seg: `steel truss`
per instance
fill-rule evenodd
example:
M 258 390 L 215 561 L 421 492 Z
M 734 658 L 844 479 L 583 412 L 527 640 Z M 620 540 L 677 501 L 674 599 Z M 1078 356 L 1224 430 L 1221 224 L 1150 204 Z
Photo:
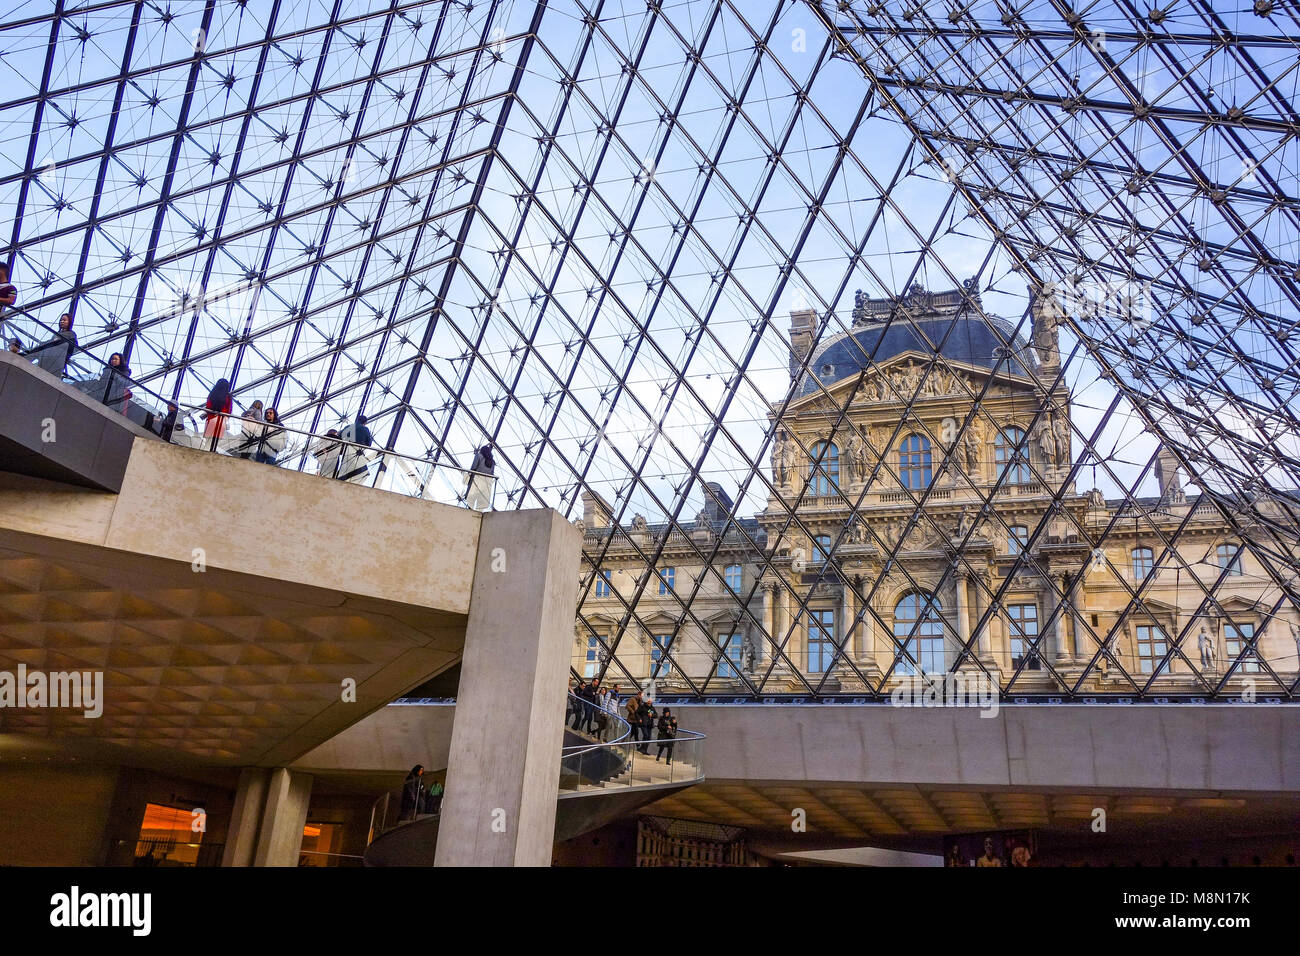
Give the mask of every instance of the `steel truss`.
M 576 521 L 593 494 L 609 503 L 608 529 L 587 528 L 577 638 L 595 638 L 601 674 L 628 683 L 644 680 L 637 631 L 653 642 L 683 695 L 839 697 L 846 681 L 863 700 L 887 697 L 895 674 L 920 666 L 909 634 L 896 634 L 883 574 L 855 574 L 845 561 L 853 522 L 833 534 L 825 568 L 862 610 L 837 626 L 831 663 L 814 671 L 793 651 L 818 601 L 817 581 L 795 581 L 788 622 L 768 634 L 762 588 L 790 577 L 790 553 L 819 531 L 811 488 L 778 485 L 768 459 L 804 388 L 822 397 L 820 438 L 872 447 L 871 479 L 902 488 L 903 534 L 866 527 L 873 565 L 923 593 L 971 580 L 979 609 L 945 667 L 994 679 L 1009 697 L 1093 698 L 1101 668 L 1114 696 L 1166 697 L 1171 668 L 1187 679 L 1178 694 L 1233 700 L 1247 672 L 1263 694 L 1294 699 L 1300 664 L 1243 651 L 1211 674 L 1192 660 L 1198 621 L 1231 618 L 1229 567 L 1210 578 L 1186 554 L 1208 512 L 1259 570 L 1256 643 L 1300 618 L 1300 380 L 1294 336 L 1300 319 L 1300 149 L 1293 98 L 1300 85 L 1300 16 L 1288 3 L 1223 14 L 1201 0 L 1142 10 L 1128 0 L 936 3 L 553 0 L 548 2 L 273 0 L 58 0 L 53 11 L 0 23 L 6 90 L 0 125 L 27 146 L 0 166 L 0 199 L 12 216 L 9 262 L 26 310 L 72 313 L 83 344 L 99 354 L 125 352 L 142 383 L 182 401 L 199 401 L 216 378 L 229 377 L 242 404 L 259 397 L 304 429 L 323 432 L 364 410 L 390 449 L 464 465 L 480 443 L 494 444 L 509 507 L 556 507 Z M 985 410 L 995 379 L 958 384 L 971 412 L 946 436 L 915 414 L 928 383 L 955 374 L 949 335 L 931 341 L 908 289 L 963 289 L 965 315 L 986 323 L 1000 344 L 994 373 L 1026 369 L 1043 401 L 1024 431 L 1033 435 L 1070 401 L 1071 463 L 1058 474 L 1025 460 L 1044 496 L 1042 515 L 1006 575 L 988 577 L 974 554 L 975 529 L 953 534 L 940 505 L 939 486 L 978 496 L 982 534 L 1009 535 L 1007 473 L 987 488 L 943 460 L 927 488 L 902 483 L 896 447 L 910 433 L 941 449 L 1001 426 Z M 883 328 L 911 329 L 932 354 L 910 394 L 887 382 L 899 419 L 880 448 L 850 413 L 888 354 L 865 354 L 849 380 L 822 381 L 812 356 L 852 330 L 855 292 L 897 302 Z M 1076 607 L 1094 552 L 1132 527 L 1152 543 L 1157 574 L 1129 584 L 1112 624 L 1090 625 Z M 975 638 L 997 618 L 1019 578 L 1039 581 L 1049 601 L 1027 659 L 993 674 Z M 1029 359 L 1035 307 L 1068 289 L 1141 288 L 1151 314 L 1069 309 L 1056 365 Z M 1113 648 L 1133 620 L 1151 618 L 1172 574 L 1182 612 L 1150 674 L 1123 667 Z M 1199 497 L 1180 510 L 1150 496 L 1160 448 L 1173 455 Z M 903 548 L 909 529 L 947 540 L 942 576 L 922 581 Z M 875 674 L 849 647 L 867 626 L 887 641 L 894 661 Z M 1080 520 L 1078 483 L 1087 477 L 1110 492 L 1104 527 Z M 734 667 L 714 636 L 742 631 L 762 644 L 751 667 Z M 670 553 L 706 570 L 659 597 L 656 573 Z M 1066 668 L 1047 658 L 1045 640 L 1072 619 L 1079 655 Z M 720 617 L 715 596 L 738 553 L 750 580 Z M 707 480 L 735 491 L 733 505 L 698 521 Z M 636 565 L 633 585 L 595 595 L 599 571 Z M 796 437 L 798 457 L 817 470 L 824 447 Z M 791 336 L 790 312 L 814 315 L 808 341 Z M 1064 538 L 1089 544 L 1073 566 L 1054 549 Z M 867 514 L 869 482 L 847 504 Z M 650 515 L 647 534 L 628 534 L 637 515 Z

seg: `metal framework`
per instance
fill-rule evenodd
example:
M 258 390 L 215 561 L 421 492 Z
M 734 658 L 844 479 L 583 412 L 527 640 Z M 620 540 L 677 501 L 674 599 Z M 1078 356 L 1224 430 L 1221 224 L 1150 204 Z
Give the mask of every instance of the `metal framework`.
M 460 466 L 491 441 L 508 507 L 555 507 L 577 520 L 584 492 L 608 501 L 615 529 L 652 515 L 646 535 L 588 534 L 578 633 L 597 639 L 601 671 L 630 682 L 640 676 L 619 650 L 634 626 L 649 634 L 654 573 L 616 590 L 617 627 L 593 627 L 593 589 L 616 544 L 653 570 L 671 544 L 713 570 L 670 592 L 674 634 L 716 630 L 699 612 L 724 547 L 740 541 L 757 572 L 735 603 L 734 624 L 765 641 L 754 667 L 732 668 L 723 650 L 704 674 L 679 671 L 684 696 L 789 693 L 817 699 L 852 681 L 867 700 L 886 697 L 894 668 L 872 675 L 837 636 L 830 666 L 813 673 L 789 652 L 793 628 L 769 634 L 756 606 L 763 584 L 790 567 L 791 543 L 811 538 L 809 489 L 784 488 L 768 464 L 782 421 L 808 382 L 823 398 L 827 442 L 872 441 L 849 414 L 878 356 L 869 356 L 846 398 L 808 366 L 820 344 L 853 331 L 856 295 L 898 302 L 884 322 L 925 336 L 906 290 L 954 288 L 999 337 L 1002 369 L 1022 368 L 1045 396 L 1069 395 L 1072 462 L 1057 475 L 1027 464 L 1052 502 L 1005 579 L 975 578 L 985 628 L 1020 572 L 1048 581 L 1057 599 L 1043 612 L 1045 632 L 1069 615 L 1092 553 L 1062 575 L 1043 549 L 1063 535 L 1100 547 L 1121 528 L 1140 527 L 1194 601 L 1153 674 L 1122 673 L 1126 697 L 1156 698 L 1169 665 L 1183 664 L 1202 700 L 1237 698 L 1247 656 L 1264 695 L 1295 699 L 1300 662 L 1279 668 L 1244 651 L 1211 678 L 1194 667 L 1195 621 L 1227 611 L 1228 568 L 1207 580 L 1179 548 L 1194 518 L 1210 509 L 1258 570 L 1263 628 L 1300 621 L 1300 381 L 1295 338 L 1300 316 L 1300 14 L 1290 2 L 1179 0 L 1146 9 L 1126 0 L 807 2 L 803 0 L 479 0 L 59 0 L 19 4 L 1 25 L 0 207 L 12 220 L 7 258 L 24 309 L 51 316 L 70 310 L 85 347 L 126 354 L 142 384 L 183 401 L 200 401 L 216 378 L 231 379 L 239 402 L 266 400 L 293 426 L 318 432 L 365 412 L 387 448 Z M 1044 667 L 1061 699 L 1081 699 L 1127 619 L 1146 611 L 1153 578 L 1134 584 L 1112 626 L 1081 626 L 1079 669 Z M 910 413 L 931 377 L 953 374 L 945 341 L 929 342 L 933 355 L 914 391 L 892 393 L 902 410 L 886 450 L 917 429 L 936 447 L 955 446 L 974 427 L 993 380 L 965 395 L 974 409 L 954 436 L 936 434 Z M 1198 497 L 1177 515 L 1150 493 L 1160 448 L 1173 455 Z M 1063 305 L 1057 363 L 1029 362 L 1025 340 L 1053 302 Z M 1104 528 L 1083 526 L 1068 505 L 1085 475 L 1113 502 Z M 852 625 L 893 633 L 877 608 L 880 580 L 845 577 L 863 611 Z M 907 492 L 908 525 L 953 538 L 933 513 L 934 484 Z M 736 489 L 733 503 L 695 535 L 706 480 Z M 867 529 L 881 565 L 910 578 L 898 539 Z M 954 537 L 944 578 L 972 573 L 969 530 Z M 1008 695 L 1042 696 L 1022 664 L 995 677 Z M 998 483 L 980 494 L 982 518 L 1006 535 Z M 949 665 L 988 673 L 971 636 Z M 871 473 L 899 482 L 897 456 L 876 452 Z M 813 314 L 806 343 L 790 334 L 789 313 Z M 830 562 L 850 540 L 849 521 L 830 541 Z M 917 664 L 909 644 L 896 639 L 896 664 Z M 816 582 L 793 597 L 808 612 Z

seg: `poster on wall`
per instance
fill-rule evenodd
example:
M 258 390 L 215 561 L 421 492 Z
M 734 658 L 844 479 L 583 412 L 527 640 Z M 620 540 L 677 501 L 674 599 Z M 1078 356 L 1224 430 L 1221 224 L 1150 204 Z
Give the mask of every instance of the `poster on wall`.
M 946 867 L 1025 867 L 1032 866 L 1037 853 L 1035 833 L 1029 830 L 1014 830 L 952 835 L 944 839 L 944 859 Z

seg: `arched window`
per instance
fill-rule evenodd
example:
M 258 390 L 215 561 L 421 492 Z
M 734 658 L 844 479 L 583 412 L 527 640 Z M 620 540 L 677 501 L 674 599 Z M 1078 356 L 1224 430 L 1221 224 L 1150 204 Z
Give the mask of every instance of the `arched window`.
M 812 451 L 811 494 L 815 496 L 839 495 L 838 483 L 839 477 L 839 451 L 836 444 L 822 441 L 814 444 Z
M 823 564 L 829 559 L 831 548 L 831 535 L 814 535 L 813 542 L 813 562 L 817 564 Z
M 932 462 L 930 441 L 923 436 L 914 433 L 903 439 L 899 451 L 899 472 L 902 485 L 905 489 L 918 490 L 926 488 L 930 484 L 932 476 Z
M 895 607 L 893 632 L 896 639 L 896 674 L 915 675 L 917 664 L 923 673 L 940 673 L 945 670 L 944 651 L 944 630 L 940 602 L 933 594 L 913 592 L 905 596 Z
M 995 438 L 994 446 L 996 475 L 999 480 L 1007 473 L 1005 481 L 1010 484 L 1026 484 L 1032 482 L 1031 472 L 1025 453 L 1025 432 L 1018 427 L 1008 426 L 1000 431 Z

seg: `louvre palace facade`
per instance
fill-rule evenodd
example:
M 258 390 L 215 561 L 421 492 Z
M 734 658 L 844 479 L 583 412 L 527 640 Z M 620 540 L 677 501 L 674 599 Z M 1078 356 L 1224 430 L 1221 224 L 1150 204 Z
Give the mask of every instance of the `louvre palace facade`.
M 1231 533 L 1215 506 L 1184 491 L 1175 457 L 1161 447 L 1149 469 L 1150 497 L 1107 497 L 1080 470 L 1070 391 L 1059 372 L 1058 310 L 1044 297 L 1035 301 L 1030 342 L 1007 321 L 986 315 L 973 288 L 933 293 L 917 287 L 893 300 L 857 296 L 850 332 L 825 336 L 810 356 L 817 318 L 811 311 L 791 314 L 790 335 L 794 400 L 770 410 L 775 431 L 765 510 L 738 516 L 729 491 L 714 481 L 702 485 L 703 506 L 693 521 L 654 522 L 639 514 L 620 526 L 609 503 L 589 490 L 583 497 L 584 554 L 574 672 L 664 695 L 882 695 L 918 674 L 966 673 L 993 681 L 1009 696 L 1169 694 L 1265 695 L 1295 679 L 1300 631 L 1253 555 Z

